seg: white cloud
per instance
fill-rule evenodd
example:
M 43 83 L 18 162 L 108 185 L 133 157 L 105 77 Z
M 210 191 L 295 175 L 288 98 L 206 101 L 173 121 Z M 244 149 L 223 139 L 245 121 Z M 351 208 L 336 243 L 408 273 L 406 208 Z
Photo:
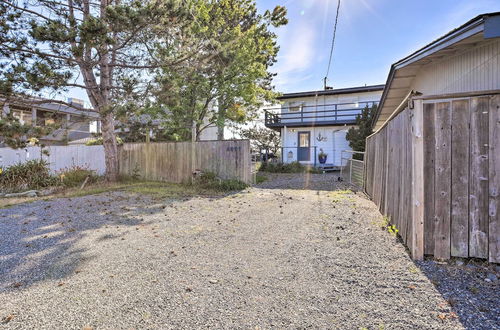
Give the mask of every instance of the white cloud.
M 293 27 L 287 27 L 285 31 L 280 35 L 279 42 L 281 46 L 278 61 L 272 71 L 279 74 L 275 79 L 275 83 L 280 88 L 286 85 L 295 83 L 304 79 L 304 75 L 300 74 L 311 68 L 316 62 L 316 44 L 316 32 L 314 29 L 314 25 L 306 21 L 303 21 Z
M 312 64 L 314 57 L 315 42 L 316 36 L 314 28 L 311 24 L 305 23 L 301 23 L 289 31 L 284 39 L 285 40 L 280 40 L 281 49 L 280 50 L 279 62 L 280 72 L 301 71 L 307 69 Z

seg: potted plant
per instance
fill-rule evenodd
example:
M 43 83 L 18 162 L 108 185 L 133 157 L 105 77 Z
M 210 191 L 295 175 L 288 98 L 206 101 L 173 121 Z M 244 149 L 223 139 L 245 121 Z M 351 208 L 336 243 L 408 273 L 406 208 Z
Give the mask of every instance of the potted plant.
M 320 151 L 318 155 L 318 157 L 320 164 L 325 164 L 327 159 L 327 154 L 322 150 L 324 149 L 320 149 Z

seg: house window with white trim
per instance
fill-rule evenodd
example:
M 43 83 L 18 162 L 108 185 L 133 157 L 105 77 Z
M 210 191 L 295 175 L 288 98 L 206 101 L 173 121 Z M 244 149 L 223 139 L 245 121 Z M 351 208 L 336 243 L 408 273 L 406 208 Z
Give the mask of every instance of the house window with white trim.
M 289 105 L 289 112 L 298 112 L 303 111 L 303 109 L 304 103 L 300 102 L 290 102 Z

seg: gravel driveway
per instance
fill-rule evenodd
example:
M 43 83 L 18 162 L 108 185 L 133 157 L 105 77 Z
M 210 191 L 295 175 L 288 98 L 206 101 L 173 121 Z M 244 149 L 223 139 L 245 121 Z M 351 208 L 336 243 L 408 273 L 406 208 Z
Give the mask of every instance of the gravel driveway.
M 380 229 L 380 217 L 374 205 L 359 194 L 338 189 L 334 175 L 275 175 L 272 180 L 242 192 L 224 197 L 197 197 L 174 200 L 156 200 L 150 197 L 118 192 L 68 199 L 35 202 L 0 210 L 0 318 L 4 318 L 0 328 L 78 329 L 157 328 L 183 329 L 204 328 L 243 328 L 247 329 L 286 328 L 399 329 L 462 328 L 460 320 L 423 272 L 409 258 L 403 246 L 390 234 Z

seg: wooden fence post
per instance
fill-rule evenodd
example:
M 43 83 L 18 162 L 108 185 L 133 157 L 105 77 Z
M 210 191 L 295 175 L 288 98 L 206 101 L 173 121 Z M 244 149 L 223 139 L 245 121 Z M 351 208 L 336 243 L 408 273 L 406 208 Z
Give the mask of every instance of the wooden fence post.
M 192 176 L 196 169 L 196 148 L 197 134 L 196 123 L 193 119 L 191 137 L 192 137 L 191 142 L 191 178 L 194 176 Z
M 415 260 L 422 260 L 424 255 L 424 169 L 424 154 L 423 131 L 423 104 L 422 100 L 414 100 L 414 106 L 412 120 L 412 178 L 411 196 L 412 204 L 412 233 L 411 247 L 410 247 L 412 258 Z

